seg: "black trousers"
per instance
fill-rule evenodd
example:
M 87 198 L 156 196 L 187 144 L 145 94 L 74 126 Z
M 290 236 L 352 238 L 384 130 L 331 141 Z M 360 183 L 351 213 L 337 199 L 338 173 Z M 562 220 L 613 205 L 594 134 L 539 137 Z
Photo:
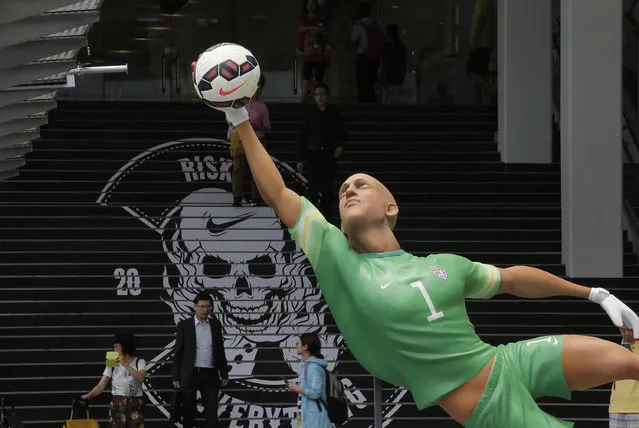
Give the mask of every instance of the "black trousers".
M 356 61 L 356 81 L 358 93 L 357 98 L 358 102 L 363 103 L 376 103 L 375 85 L 377 81 L 379 65 L 379 61 L 368 59 L 364 54 L 358 54 Z
M 328 222 L 332 222 L 333 207 L 336 201 L 333 190 L 334 186 L 335 172 L 336 161 L 332 152 L 311 152 L 309 160 L 306 165 L 307 171 L 307 178 L 309 181 L 309 193 L 308 198 L 321 212 Z
M 217 369 L 201 369 L 195 368 L 187 386 L 182 388 L 183 413 L 183 428 L 193 428 L 195 425 L 195 419 L 197 411 L 196 406 L 196 392 L 199 390 L 201 394 L 204 406 L 206 420 L 203 427 L 212 428 L 218 427 L 218 403 L 220 380 Z

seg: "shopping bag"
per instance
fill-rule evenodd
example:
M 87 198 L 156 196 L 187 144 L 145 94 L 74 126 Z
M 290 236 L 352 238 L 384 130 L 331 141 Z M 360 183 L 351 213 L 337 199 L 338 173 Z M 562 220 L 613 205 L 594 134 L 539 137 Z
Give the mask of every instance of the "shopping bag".
M 99 428 L 99 422 L 95 419 L 90 419 L 89 407 L 86 401 L 81 401 L 75 398 L 72 403 L 71 415 L 69 419 L 65 421 L 63 428 Z M 76 410 L 84 411 L 86 418 L 84 419 L 75 419 L 74 414 Z

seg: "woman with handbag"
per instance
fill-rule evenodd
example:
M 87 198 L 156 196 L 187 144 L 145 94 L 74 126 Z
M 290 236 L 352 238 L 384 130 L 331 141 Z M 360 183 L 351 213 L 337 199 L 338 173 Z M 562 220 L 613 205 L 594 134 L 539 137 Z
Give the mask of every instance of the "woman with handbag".
M 88 393 L 82 396 L 82 400 L 88 400 L 101 394 L 110 381 L 112 386 L 112 397 L 109 410 L 109 428 L 144 428 L 144 403 L 142 386 L 146 376 L 146 363 L 144 359 L 136 357 L 137 341 L 134 334 L 116 334 L 113 341 L 114 349 L 119 355 L 117 359 L 118 366 L 113 368 L 107 366 L 99 383 Z
M 327 401 L 326 386 L 327 379 L 325 370 L 327 363 L 321 353 L 321 342 L 316 333 L 306 333 L 301 335 L 296 347 L 297 354 L 302 357 L 299 376 L 299 384 L 286 381 L 288 389 L 300 395 L 300 410 L 298 414 L 297 428 L 332 428 L 333 426 L 329 418 L 326 405 Z

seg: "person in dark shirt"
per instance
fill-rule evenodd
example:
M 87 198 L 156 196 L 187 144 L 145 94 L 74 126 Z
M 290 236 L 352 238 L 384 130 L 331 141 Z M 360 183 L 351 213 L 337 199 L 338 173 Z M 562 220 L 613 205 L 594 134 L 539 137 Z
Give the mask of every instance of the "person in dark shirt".
M 329 222 L 332 218 L 333 182 L 335 174 L 336 161 L 340 158 L 344 148 L 346 133 L 341 113 L 337 107 L 328 104 L 329 87 L 324 83 L 318 83 L 314 89 L 314 96 L 316 104 L 307 113 L 301 125 L 299 140 L 299 161 L 297 165 L 298 172 L 304 173 L 310 184 L 309 198 L 318 208 Z
M 396 24 L 391 24 L 386 27 L 387 39 L 384 48 L 384 53 L 381 63 L 381 79 L 384 86 L 384 101 L 390 104 L 398 101 L 401 97 L 401 92 L 407 72 L 407 49 L 401 39 L 399 28 Z

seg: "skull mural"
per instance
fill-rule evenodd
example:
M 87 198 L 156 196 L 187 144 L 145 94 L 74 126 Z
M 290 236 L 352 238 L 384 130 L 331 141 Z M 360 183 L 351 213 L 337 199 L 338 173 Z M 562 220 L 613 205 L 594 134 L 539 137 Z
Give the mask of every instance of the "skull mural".
M 309 330 L 323 330 L 325 308 L 319 291 L 307 276 L 305 258 L 288 236 L 270 207 L 231 207 L 232 195 L 223 189 L 206 188 L 194 192 L 185 197 L 165 221 L 162 233 L 164 250 L 170 262 L 165 268 L 164 285 L 170 298 L 167 303 L 172 307 L 176 323 L 191 313 L 193 297 L 200 291 L 210 292 L 214 298 L 214 313 L 222 322 L 227 342 L 227 358 L 240 364 L 232 364 L 231 376 L 236 375 L 246 376 L 251 374 L 260 343 L 277 343 L 290 345 L 284 352 L 293 352 L 298 335 Z M 337 356 L 337 348 L 332 348 L 335 355 L 329 355 L 334 360 Z

